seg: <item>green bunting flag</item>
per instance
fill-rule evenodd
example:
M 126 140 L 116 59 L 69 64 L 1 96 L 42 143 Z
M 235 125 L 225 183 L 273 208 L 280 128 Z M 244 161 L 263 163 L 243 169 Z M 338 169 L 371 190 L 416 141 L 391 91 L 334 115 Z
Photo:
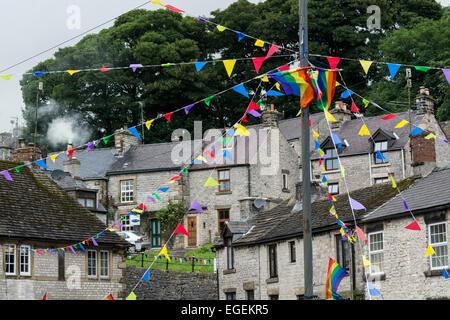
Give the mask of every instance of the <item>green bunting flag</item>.
M 204 101 L 207 106 L 210 106 L 210 103 L 214 96 L 209 96 L 211 97 L 206 98 Z
M 106 145 L 107 144 L 110 138 L 113 137 L 114 134 L 110 135 L 106 137 L 103 138 L 103 141 Z

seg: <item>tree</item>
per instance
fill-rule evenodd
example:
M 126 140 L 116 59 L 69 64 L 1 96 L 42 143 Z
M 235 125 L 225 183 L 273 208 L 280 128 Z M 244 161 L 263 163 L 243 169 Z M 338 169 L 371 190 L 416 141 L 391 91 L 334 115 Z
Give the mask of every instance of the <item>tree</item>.
M 169 199 L 167 207 L 159 210 L 156 215 L 161 225 L 161 232 L 166 242 L 172 233 L 181 221 L 187 210 L 186 206 L 181 202 L 174 202 L 170 199 Z

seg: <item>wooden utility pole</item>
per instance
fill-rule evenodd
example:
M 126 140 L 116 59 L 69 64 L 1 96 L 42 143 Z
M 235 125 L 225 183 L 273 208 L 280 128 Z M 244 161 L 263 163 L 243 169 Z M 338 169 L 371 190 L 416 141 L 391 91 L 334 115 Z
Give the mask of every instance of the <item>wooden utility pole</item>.
M 302 199 L 303 223 L 304 228 L 303 233 L 304 261 L 304 299 L 311 299 L 313 296 L 313 274 L 312 251 L 311 226 L 311 194 L 310 175 L 310 143 L 309 120 L 309 106 L 302 109 L 302 135 L 302 177 L 303 195 Z M 308 34 L 307 5 L 307 0 L 299 0 L 299 39 L 300 61 L 300 67 L 308 67 Z

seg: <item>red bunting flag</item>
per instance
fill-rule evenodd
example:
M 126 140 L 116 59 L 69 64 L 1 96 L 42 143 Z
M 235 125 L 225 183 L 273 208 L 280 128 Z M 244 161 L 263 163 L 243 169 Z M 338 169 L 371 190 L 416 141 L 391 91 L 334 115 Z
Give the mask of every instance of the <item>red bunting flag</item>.
M 336 69 L 337 66 L 341 59 L 340 57 L 327 57 L 328 63 L 329 61 L 330 69 Z
M 259 110 L 260 108 L 260 106 L 255 103 L 256 102 L 251 101 L 246 111 L 247 112 L 251 110 Z
M 356 226 L 358 238 L 363 239 L 365 243 L 365 245 L 366 245 L 368 241 L 363 232 L 358 226 Z
M 45 292 L 42 300 L 48 300 L 47 297 L 47 293 Z
M 144 203 L 141 203 L 140 205 L 139 203 L 139 207 L 144 210 L 147 210 L 147 208 Z
M 169 123 L 171 120 L 171 115 L 174 113 L 172 112 L 165 114 L 164 116 L 167 120 Z
M 101 72 L 105 72 L 111 70 L 111 68 L 105 68 L 105 67 L 103 64 L 102 67 L 100 70 Z
M 396 117 L 396 115 L 394 114 L 391 114 L 387 115 L 381 118 L 383 120 L 388 120 Z
M 351 112 L 358 113 L 359 113 L 360 109 L 358 108 L 354 102 L 355 101 L 352 101 Z
M 165 5 L 166 8 L 175 12 L 181 13 L 185 12 L 184 11 L 173 6 L 169 5 Z
M 114 300 L 113 296 L 111 295 L 113 294 L 109 294 L 108 296 L 103 299 L 106 300 Z
M 280 47 L 276 45 L 272 45 L 267 54 L 265 58 L 266 59 L 270 58 L 279 48 Z
M 418 223 L 416 222 L 418 221 L 415 221 L 413 222 L 404 228 L 407 229 L 417 231 L 421 231 L 421 229 Z
M 242 122 L 248 122 L 247 118 L 247 114 L 245 114 L 241 119 Z
M 262 65 L 266 58 L 264 57 L 258 57 L 256 58 L 252 58 L 256 72 L 257 73 L 259 73 L 259 71 Z
M 180 223 L 175 230 L 174 233 L 180 233 L 185 235 L 189 237 L 189 235 L 187 231 L 185 229 L 181 223 Z
M 181 176 L 177 175 L 173 177 L 169 180 L 173 181 L 179 179 L 180 177 Z
M 290 69 L 288 65 L 284 65 L 284 66 L 278 68 L 279 71 L 286 71 Z
M 77 148 L 73 148 L 73 149 L 68 150 L 68 155 L 69 153 L 70 157 L 73 157 L 73 153 L 76 149 L 77 151 Z
M 205 154 L 212 158 L 216 158 L 214 154 L 213 154 L 208 150 L 207 150 L 203 153 Z

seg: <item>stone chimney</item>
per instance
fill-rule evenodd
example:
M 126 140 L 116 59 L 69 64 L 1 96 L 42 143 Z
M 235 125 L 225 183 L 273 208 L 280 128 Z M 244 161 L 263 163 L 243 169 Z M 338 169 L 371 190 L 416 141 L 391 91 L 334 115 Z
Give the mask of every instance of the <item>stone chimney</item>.
M 265 110 L 262 114 L 262 119 L 263 127 L 278 127 L 278 122 L 279 112 L 276 110 L 275 109 L 274 104 L 271 104 L 269 108 Z
M 122 157 L 125 152 L 132 146 L 142 144 L 142 142 L 135 136 L 128 131 L 126 125 L 123 129 L 119 129 L 114 132 L 115 143 L 115 147 L 118 151 L 119 153 L 119 157 Z
M 336 122 L 334 122 L 330 123 L 332 129 L 337 128 L 339 127 L 342 122 L 346 121 L 351 120 L 352 113 L 347 109 L 347 104 L 346 104 L 342 101 L 335 101 L 335 104 L 334 109 L 330 110 L 330 114 L 332 114 L 336 120 Z
M 416 175 L 424 176 L 433 170 L 436 166 L 436 160 L 435 139 L 424 139 L 430 132 L 425 132 L 425 131 L 417 135 L 410 137 L 410 144 L 412 161 L 411 166 L 413 170 L 413 174 Z
M 430 89 L 423 87 L 425 86 L 421 86 L 419 90 L 419 93 L 416 97 L 416 104 L 417 114 L 434 114 L 434 98 L 430 95 L 429 90 Z
M 19 146 L 17 149 L 13 150 L 13 157 L 14 161 L 22 163 L 28 162 L 32 162 L 34 161 L 42 158 L 42 153 L 40 149 L 36 147 L 36 156 L 34 159 L 34 143 L 30 143 L 26 146 L 23 138 L 19 138 Z
M 79 160 L 74 156 L 75 157 L 70 157 L 70 155 L 66 151 L 67 157 L 67 158 L 63 163 L 63 168 L 64 172 L 68 172 L 69 173 L 76 179 L 81 179 L 81 164 Z M 70 142 L 67 146 L 67 151 L 73 148 L 72 144 Z

